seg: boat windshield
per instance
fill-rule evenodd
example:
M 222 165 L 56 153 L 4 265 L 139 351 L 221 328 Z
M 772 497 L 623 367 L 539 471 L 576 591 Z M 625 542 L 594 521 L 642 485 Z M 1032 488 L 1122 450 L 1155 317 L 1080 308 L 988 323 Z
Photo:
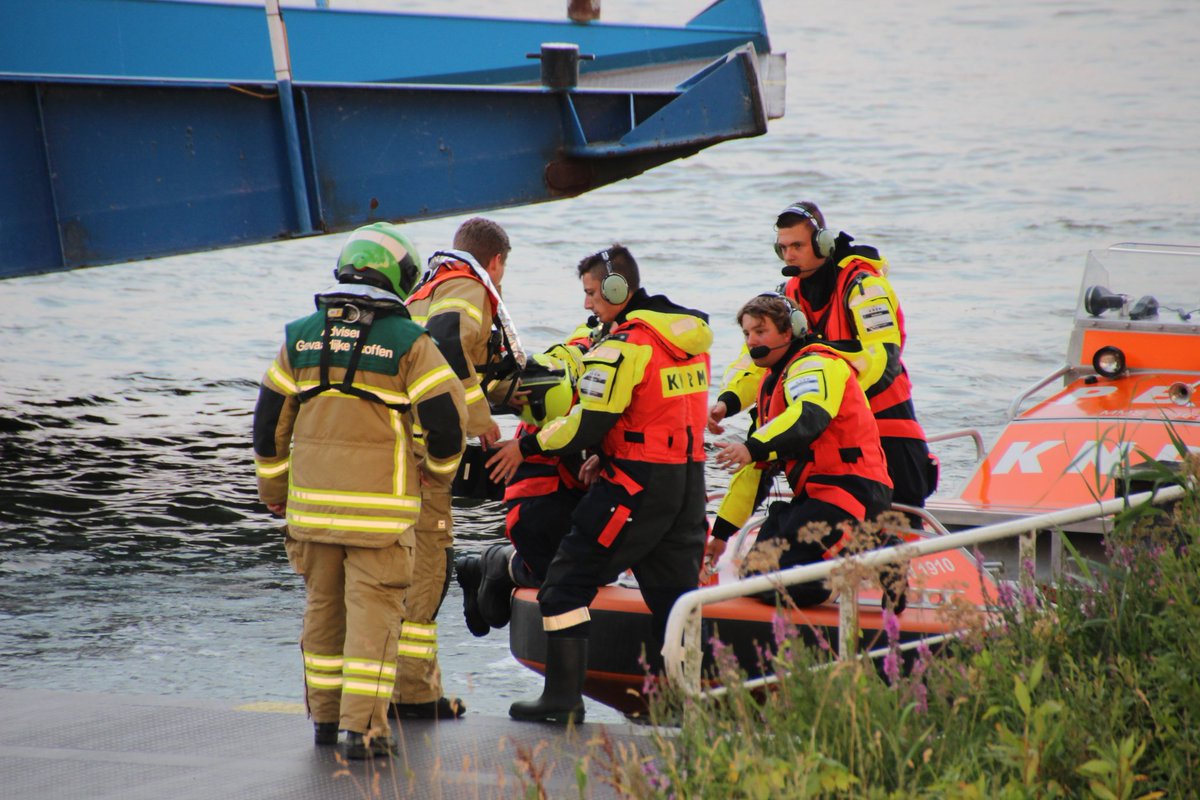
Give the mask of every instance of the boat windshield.
M 1158 330 L 1173 329 L 1200 331 L 1200 246 L 1159 245 L 1124 243 L 1102 250 L 1090 251 L 1075 314 L 1076 324 L 1091 328 L 1152 329 Z

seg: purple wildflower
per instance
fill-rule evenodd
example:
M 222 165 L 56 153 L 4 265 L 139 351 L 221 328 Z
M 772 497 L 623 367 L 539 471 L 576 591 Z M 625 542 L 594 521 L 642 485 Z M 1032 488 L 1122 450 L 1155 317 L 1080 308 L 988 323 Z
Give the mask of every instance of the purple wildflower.
M 783 614 L 775 613 L 772 618 L 772 627 L 775 644 L 778 648 L 785 642 L 795 637 L 797 632 L 794 624 Z
M 918 679 L 922 676 L 929 666 L 932 659 L 932 653 L 930 648 L 926 641 L 923 639 L 919 641 L 916 649 L 918 656 L 912 670 L 912 678 Z
M 659 770 L 656 759 L 651 758 L 643 762 L 642 767 L 642 771 L 651 789 L 662 791 L 670 788 L 670 779 Z
M 827 652 L 831 650 L 831 647 L 828 641 L 820 629 L 815 627 L 811 629 L 819 649 Z
M 883 662 L 883 667 L 884 673 L 890 684 L 895 685 L 899 677 L 900 659 L 899 654 L 896 648 L 892 647 L 884 657 Z
M 899 617 L 889 609 L 885 608 L 883 612 L 884 629 L 888 639 L 889 643 L 894 644 L 898 643 L 900 638 L 900 626 Z
M 918 682 L 912 685 L 912 693 L 916 699 L 916 711 L 919 713 L 927 713 L 928 709 L 927 694 L 927 687 L 922 683 Z

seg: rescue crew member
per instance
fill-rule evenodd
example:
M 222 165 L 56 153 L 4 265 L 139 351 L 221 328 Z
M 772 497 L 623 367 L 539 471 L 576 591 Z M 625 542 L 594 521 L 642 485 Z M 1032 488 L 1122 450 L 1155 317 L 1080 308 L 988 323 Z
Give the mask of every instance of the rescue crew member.
M 453 250 L 440 252 L 430 259 L 430 269 L 406 302 L 414 320 L 426 327 L 465 390 L 467 414 L 466 435 L 478 438 L 485 451 L 499 438 L 499 428 L 491 413 L 487 393 L 497 355 L 492 329 L 500 298 L 500 287 L 511 246 L 506 230 L 492 220 L 476 217 L 461 223 L 453 238 Z M 465 712 L 465 704 L 458 698 L 445 698 L 438 655 L 437 616 L 449 585 L 453 555 L 453 532 L 450 482 L 436 482 L 422 487 L 422 513 L 416 527 L 416 563 L 413 586 L 408 590 L 399 641 L 399 660 L 391 713 L 400 718 L 457 719 Z
M 584 461 L 582 453 L 570 453 L 563 456 L 531 455 L 520 464 L 504 491 L 505 533 L 510 544 L 493 544 L 480 554 L 467 554 L 456 559 L 455 576 L 463 589 L 464 615 L 468 629 L 477 637 L 507 625 L 511 615 L 511 592 L 517 587 L 539 588 L 561 540 L 570 528 L 572 515 L 587 488 L 579 476 Z M 590 347 L 594 330 L 581 324 L 568 340 L 532 357 L 534 363 L 521 374 L 519 385 L 526 394 L 516 437 L 537 433 L 544 425 L 568 413 L 577 400 L 576 387 L 582 366 L 582 355 Z
M 854 237 L 826 229 L 823 215 L 815 203 L 799 201 L 780 212 L 776 221 L 776 253 L 786 263 L 782 271 L 788 279 L 778 290 L 804 312 L 813 333 L 830 342 L 854 340 L 860 343 L 863 351 L 855 363 L 859 383 L 865 391 L 875 418 L 894 489 L 893 502 L 921 508 L 937 486 L 937 462 L 928 449 L 924 432 L 916 418 L 911 383 L 902 359 L 905 336 L 904 315 L 887 276 L 888 264 L 874 247 L 852 244 Z M 731 365 L 716 403 L 710 409 L 709 431 L 721 433 L 720 421 L 752 403 L 762 373 L 744 351 L 738 361 Z M 911 522 L 919 529 L 921 520 L 913 515 Z
M 890 506 L 892 492 L 877 428 L 852 366 L 863 354 L 854 343 L 828 344 L 810 335 L 805 315 L 780 294 L 755 296 L 740 309 L 737 316 L 752 362 L 764 371 L 757 393 L 757 427 L 744 442 L 722 444 L 715 457 L 718 464 L 737 471 L 720 506 L 704 556 L 714 562 L 722 554 L 731 535 L 743 526 L 767 493 L 777 473 L 782 472 L 794 495 L 789 502 L 773 502 L 758 535 L 758 544 L 771 540 L 786 542 L 779 559 L 779 569 L 837 557 L 853 536 L 853 523 L 875 519 Z M 787 587 L 798 606 L 816 605 L 827 599 L 830 591 L 819 581 Z M 831 530 L 816 542 L 798 534 L 802 527 L 814 522 L 826 522 Z M 902 592 L 898 598 L 888 597 L 897 613 L 903 608 Z M 894 591 L 895 577 L 888 572 L 884 589 Z
M 301 638 L 308 710 L 314 721 L 317 745 L 336 744 L 347 759 L 394 753 L 387 716 L 395 675 L 399 622 L 414 569 L 414 525 L 420 512 L 420 484 L 449 485 L 464 445 L 465 398 L 463 388 L 428 334 L 410 318 L 402 301 L 417 280 L 419 258 L 413 245 L 395 225 L 378 223 L 355 230 L 343 249 L 335 273 L 340 284 L 316 296 L 317 312 L 286 325 L 286 340 L 263 379 L 252 425 L 259 496 L 273 514 L 286 517 L 288 559 L 306 583 L 307 601 Z M 414 447 L 413 430 L 423 430 L 423 447 Z
M 546 425 L 540 432 L 507 442 L 489 461 L 493 479 L 509 481 L 524 458 L 538 454 L 563 455 L 598 446 L 601 471 L 578 505 L 539 592 L 539 605 L 548 638 L 544 693 L 536 700 L 513 703 L 509 715 L 518 720 L 581 721 L 585 713 L 581 693 L 586 670 L 590 621 L 589 606 L 599 589 L 631 567 L 652 617 L 654 634 L 661 643 L 669 610 L 679 595 L 696 587 L 707 530 L 703 442 L 712 333 L 704 313 L 680 307 L 663 296 L 650 296 L 641 288 L 637 263 L 627 248 L 616 244 L 581 261 L 578 267 L 587 309 L 612 329 L 584 356 L 578 403 L 570 414 Z

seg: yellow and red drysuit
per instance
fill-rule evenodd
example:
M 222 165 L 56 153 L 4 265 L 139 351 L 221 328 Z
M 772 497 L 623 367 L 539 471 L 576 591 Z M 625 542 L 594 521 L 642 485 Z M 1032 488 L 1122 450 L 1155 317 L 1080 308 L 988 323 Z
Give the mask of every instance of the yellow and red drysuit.
M 776 539 L 789 543 L 780 556 L 780 569 L 838 556 L 849 539 L 842 523 L 875 519 L 891 503 L 891 486 L 876 424 L 852 366 L 862 350 L 848 351 L 809 339 L 794 341 L 783 357 L 763 374 L 756 400 L 759 411 L 757 426 L 745 443 L 754 461 L 735 473 L 712 528 L 714 537 L 726 540 L 746 523 L 755 508 L 763 500 L 776 473 L 782 471 L 792 491 L 792 501 L 772 503 L 757 541 Z M 829 594 L 820 583 L 788 587 L 798 606 L 822 602 Z M 826 522 L 832 530 L 818 542 L 798 541 L 797 533 L 800 527 L 811 522 Z
M 656 635 L 661 639 L 669 610 L 678 596 L 696 587 L 706 534 L 703 433 L 706 420 L 711 332 L 704 315 L 638 289 L 614 321 L 612 330 L 584 356 L 578 403 L 569 414 L 520 439 L 520 449 L 525 458 L 539 454 L 560 455 L 598 448 L 602 461 L 601 473 L 574 510 L 571 528 L 561 542 L 538 594 L 545 631 L 560 635 L 590 621 L 588 607 L 599 589 L 631 567 L 652 615 Z
M 286 504 L 287 550 L 290 562 L 305 581 L 308 596 L 302 638 L 308 711 L 317 723 L 338 721 L 340 729 L 386 737 L 388 703 L 393 689 L 398 622 L 412 573 L 414 538 L 411 529 L 420 512 L 421 480 L 448 484 L 464 444 L 465 405 L 462 387 L 428 334 L 408 318 L 397 298 L 365 286 L 342 286 L 330 297 L 318 296 L 318 312 L 287 325 L 285 343 L 263 379 L 254 417 L 254 449 L 260 499 L 269 504 Z M 397 311 L 377 310 L 353 323 L 336 313 L 342 300 L 369 307 L 373 292 L 390 296 Z M 420 459 L 413 445 L 413 428 L 424 429 L 425 441 Z
M 912 402 L 912 385 L 901 357 L 906 337 L 903 312 L 887 277 L 887 263 L 873 247 L 851 245 L 852 237 L 841 233 L 833 257 L 814 274 L 806 278 L 792 277 L 780 287 L 780 292 L 805 313 L 811 333 L 829 342 L 858 341 L 864 352 L 855 358 L 854 368 L 875 417 L 894 489 L 893 500 L 898 503 L 920 507 L 937 486 L 937 463 L 930 454 Z M 729 416 L 752 403 L 764 370 L 754 366 L 745 349 L 726 372 L 718 400 L 724 402 Z

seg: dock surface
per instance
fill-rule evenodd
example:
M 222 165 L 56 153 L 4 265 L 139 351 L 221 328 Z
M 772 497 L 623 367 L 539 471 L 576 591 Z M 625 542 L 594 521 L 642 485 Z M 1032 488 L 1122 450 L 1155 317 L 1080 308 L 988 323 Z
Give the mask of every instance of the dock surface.
M 616 798 L 599 773 L 596 757 L 606 736 L 614 749 L 620 744 L 648 744 L 644 730 L 630 725 L 586 724 L 570 729 L 468 713 L 461 721 L 394 721 L 401 753 L 389 761 L 340 763 L 334 748 L 313 746 L 312 726 L 299 705 L 196 700 L 165 697 L 0 689 L 0 798 L 51 800 L 71 798 L 138 800 L 217 798 L 224 800 L 379 798 L 522 798 L 533 781 L 517 767 L 523 756 L 532 762 L 548 797 Z M 582 794 L 577 783 L 576 764 L 589 752 L 589 778 Z

